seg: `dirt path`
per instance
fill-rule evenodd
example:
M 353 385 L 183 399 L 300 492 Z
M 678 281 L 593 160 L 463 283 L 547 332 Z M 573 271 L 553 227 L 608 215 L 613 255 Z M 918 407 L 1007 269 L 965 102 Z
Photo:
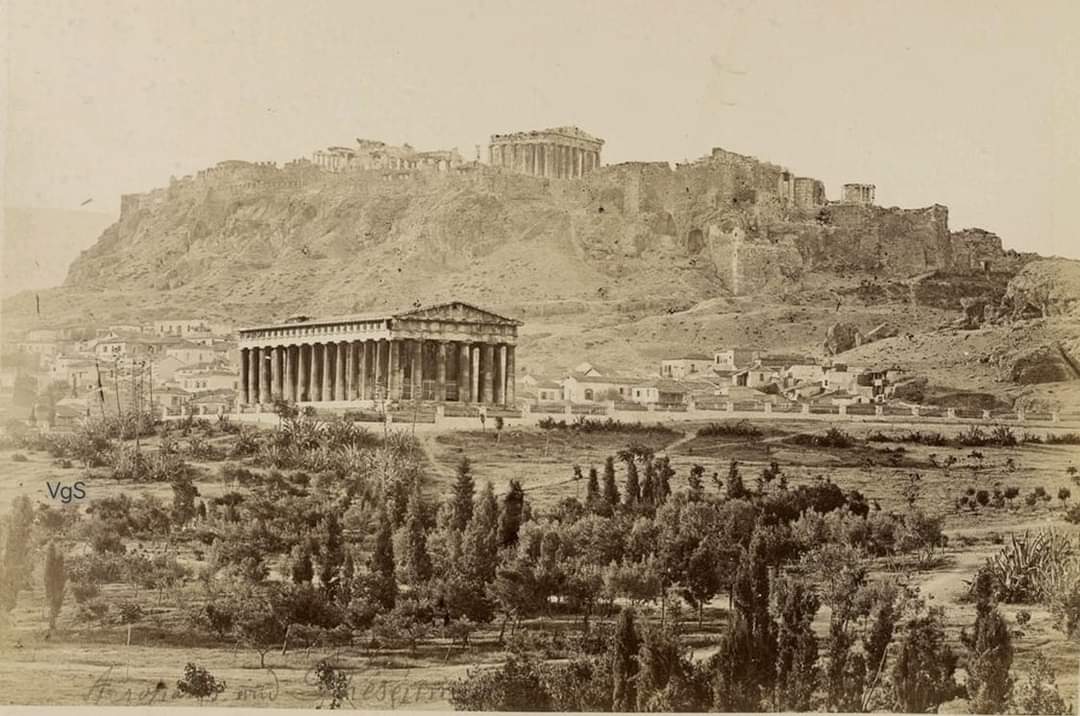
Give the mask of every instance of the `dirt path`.
M 968 590 L 964 580 L 970 580 L 978 568 L 994 550 L 981 550 L 979 551 L 956 551 L 951 554 L 953 561 L 949 565 L 921 575 L 917 581 L 923 595 L 939 604 L 954 604 Z

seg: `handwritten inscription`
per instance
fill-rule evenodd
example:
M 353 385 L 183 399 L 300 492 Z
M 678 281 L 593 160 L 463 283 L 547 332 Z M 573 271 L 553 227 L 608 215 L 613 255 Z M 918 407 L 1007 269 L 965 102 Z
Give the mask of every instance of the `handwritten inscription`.
M 343 700 L 348 705 L 376 705 L 390 709 L 416 704 L 444 700 L 448 697 L 449 685 L 442 682 L 383 676 L 381 672 L 360 666 L 351 668 L 341 667 L 339 671 L 348 676 L 349 682 Z M 163 680 L 133 680 L 119 673 L 114 666 L 109 666 L 93 682 L 85 697 L 88 703 L 96 705 L 145 705 L 191 699 Z M 281 685 L 273 669 L 267 668 L 256 683 L 231 687 L 224 692 L 207 697 L 207 702 L 240 701 L 253 705 L 274 703 L 282 693 Z M 284 693 L 296 701 L 322 703 L 326 696 L 319 692 L 313 664 L 306 673 L 300 686 Z

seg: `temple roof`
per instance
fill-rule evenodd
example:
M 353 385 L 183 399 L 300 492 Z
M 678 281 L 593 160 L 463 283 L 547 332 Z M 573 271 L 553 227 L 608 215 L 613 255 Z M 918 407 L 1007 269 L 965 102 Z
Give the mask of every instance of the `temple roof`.
M 495 313 L 475 305 L 459 301 L 453 301 L 423 306 L 413 306 L 403 310 L 349 314 L 317 318 L 305 316 L 297 316 L 278 323 L 249 326 L 239 329 L 239 332 L 300 326 L 318 326 L 362 322 L 403 320 L 443 320 L 458 323 L 491 323 L 520 326 L 522 322 Z

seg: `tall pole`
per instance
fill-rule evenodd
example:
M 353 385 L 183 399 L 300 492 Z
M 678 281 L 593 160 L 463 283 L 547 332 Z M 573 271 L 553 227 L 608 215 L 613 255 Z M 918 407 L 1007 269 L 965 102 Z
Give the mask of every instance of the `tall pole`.
M 152 359 L 149 363 L 149 407 L 149 411 L 152 417 L 154 414 L 153 387 L 152 362 Z
M 138 481 L 139 462 L 141 457 L 140 428 L 141 419 L 139 401 L 139 393 L 136 381 L 136 362 L 134 356 L 131 357 L 131 371 L 132 393 L 133 404 L 135 420 L 134 426 L 136 453 L 136 459 L 134 464 L 135 470 L 135 477 Z
M 118 420 L 122 423 L 122 412 L 120 400 L 119 382 L 120 382 L 119 368 L 120 362 L 120 356 L 116 355 L 114 359 L 114 384 L 118 414 Z

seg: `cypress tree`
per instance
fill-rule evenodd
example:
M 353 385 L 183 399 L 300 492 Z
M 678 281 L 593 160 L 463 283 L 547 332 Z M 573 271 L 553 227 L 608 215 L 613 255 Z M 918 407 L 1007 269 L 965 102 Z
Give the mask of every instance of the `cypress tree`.
M 466 530 L 463 542 L 463 554 L 466 564 L 467 576 L 485 585 L 494 580 L 497 562 L 498 540 L 498 527 L 497 504 L 491 483 L 487 482 L 476 504 L 473 517 Z
M 634 614 L 632 609 L 624 609 L 620 614 L 613 639 L 612 666 L 613 689 L 612 696 L 612 710 L 625 712 L 634 710 L 637 704 L 636 687 L 636 678 L 638 670 L 638 655 L 641 641 L 634 622 Z
M 467 457 L 463 457 L 457 468 L 457 474 L 453 489 L 452 503 L 453 513 L 452 526 L 458 530 L 464 532 L 473 515 L 473 505 L 475 485 L 471 469 L 471 464 Z
M 414 489 L 412 495 L 409 500 L 405 518 L 405 539 L 403 561 L 403 577 L 406 582 L 415 587 L 425 582 L 431 577 L 432 569 L 431 561 L 427 548 L 427 542 L 426 533 L 423 522 L 422 505 L 419 489 Z
M 598 503 L 601 498 L 599 478 L 598 473 L 595 467 L 590 467 L 586 489 L 586 505 L 592 508 Z
M 691 501 L 698 501 L 702 499 L 705 491 L 703 478 L 705 470 L 703 466 L 699 464 L 693 464 L 690 469 L 688 478 L 689 496 Z
M 657 475 L 653 460 L 648 460 L 645 465 L 644 479 L 641 484 L 641 502 L 649 507 L 654 507 L 658 502 Z
M 1007 624 L 994 603 L 988 599 L 981 599 L 976 606 L 976 619 L 972 635 L 962 632 L 961 641 L 968 651 L 966 669 L 968 676 L 966 684 L 972 713 L 1002 713 L 1008 704 L 1012 688 L 1010 672 L 1013 656 L 1013 649 Z
M 291 577 L 294 583 L 299 584 L 306 583 L 310 583 L 314 575 L 314 570 L 310 550 L 305 542 L 294 548 L 293 561 L 291 569 Z
M 344 551 L 342 529 L 335 512 L 328 512 L 323 521 L 324 540 L 320 554 L 320 568 L 319 577 L 323 587 L 328 593 L 332 591 L 336 582 L 340 575 L 340 569 L 344 559 Z
M 616 476 L 613 457 L 609 456 L 605 461 L 602 496 L 605 503 L 613 507 L 617 505 L 621 499 L 616 481 Z
M 25 495 L 13 498 L 11 515 L 9 519 L 4 547 L 3 560 L 0 566 L 0 608 L 10 612 L 16 605 L 18 592 L 28 586 L 32 567 L 29 557 L 31 545 L 30 541 L 33 518 L 33 508 L 29 498 Z
M 727 477 L 725 483 L 725 488 L 727 499 L 732 500 L 745 498 L 748 494 L 740 474 L 738 467 L 738 461 L 731 460 Z
M 379 525 L 376 534 L 375 542 L 368 566 L 374 577 L 372 586 L 374 599 L 385 609 L 392 609 L 395 603 L 397 594 L 397 586 L 393 545 L 393 530 L 390 516 L 384 508 L 379 515 Z
M 637 465 L 633 458 L 626 459 L 627 476 L 624 497 L 624 504 L 629 507 L 636 506 L 641 496 Z
M 814 591 L 803 582 L 783 577 L 775 582 L 776 599 L 774 615 L 778 622 L 777 636 L 776 683 L 774 693 L 773 708 L 780 711 L 809 711 L 819 677 L 817 665 L 818 643 L 812 628 L 813 619 L 819 608 L 820 601 Z
M 657 502 L 663 504 L 671 494 L 671 479 L 675 476 L 675 472 L 671 465 L 669 457 L 665 455 L 657 461 Z
M 522 521 L 525 499 L 523 488 L 518 480 L 512 479 L 507 493 L 503 498 L 500 506 L 498 527 L 499 533 L 499 547 L 509 547 L 517 544 L 519 531 Z
M 49 608 L 49 630 L 54 628 L 62 606 L 66 581 L 66 573 L 63 555 L 56 551 L 54 544 L 50 542 L 47 549 L 44 574 L 46 598 Z

